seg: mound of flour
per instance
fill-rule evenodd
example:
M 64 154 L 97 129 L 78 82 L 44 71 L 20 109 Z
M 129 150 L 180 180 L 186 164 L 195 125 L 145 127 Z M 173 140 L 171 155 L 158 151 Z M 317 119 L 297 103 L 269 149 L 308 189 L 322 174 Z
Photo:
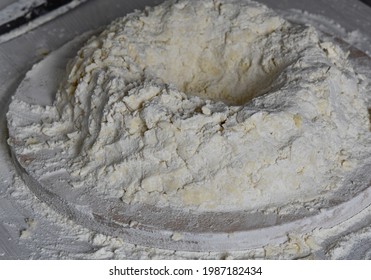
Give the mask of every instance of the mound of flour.
M 49 159 L 49 164 L 63 164 L 72 178 L 71 185 L 76 188 L 82 185 L 91 185 L 93 191 L 99 195 L 119 198 L 125 203 L 138 203 L 204 211 L 224 211 L 266 209 L 298 202 L 314 201 L 327 193 L 338 190 L 369 154 L 369 118 L 360 76 L 355 72 L 341 48 L 330 42 L 321 41 L 314 27 L 289 23 L 267 7 L 252 1 L 203 1 L 183 0 L 166 2 L 156 7 L 136 12 L 114 22 L 98 36 L 92 38 L 83 46 L 69 66 L 66 79 L 58 92 L 54 105 L 42 107 L 14 99 L 10 107 L 22 107 L 29 112 L 43 115 L 41 122 L 18 125 L 17 115 L 8 114 L 8 120 L 18 138 L 8 140 L 18 156 L 25 157 L 43 150 L 58 149 L 62 152 Z

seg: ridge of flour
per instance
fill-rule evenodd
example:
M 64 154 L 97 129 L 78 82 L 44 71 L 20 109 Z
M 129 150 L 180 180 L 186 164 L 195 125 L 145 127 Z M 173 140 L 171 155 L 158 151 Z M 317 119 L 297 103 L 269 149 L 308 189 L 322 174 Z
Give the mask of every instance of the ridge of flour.
M 9 143 L 20 157 L 43 150 L 58 149 L 64 152 L 44 162 L 45 166 L 64 163 L 72 179 L 71 184 L 76 188 L 83 184 L 91 185 L 98 195 L 121 198 L 124 203 L 143 203 L 157 206 L 204 211 L 228 211 L 266 209 L 310 201 L 314 203 L 329 192 L 338 190 L 370 153 L 369 138 L 369 117 L 362 90 L 361 77 L 355 72 L 341 48 L 330 42 L 323 42 L 313 27 L 288 22 L 266 7 L 253 1 L 167 1 L 156 7 L 136 12 L 114 22 L 98 36 L 89 40 L 69 65 L 66 81 L 61 86 L 53 106 L 42 107 L 14 99 L 9 108 L 24 108 L 33 113 L 42 115 L 42 122 L 18 125 L 17 116 L 8 113 L 8 122 L 12 124 L 17 141 L 10 139 Z M 34 172 L 40 176 L 47 176 L 43 168 Z

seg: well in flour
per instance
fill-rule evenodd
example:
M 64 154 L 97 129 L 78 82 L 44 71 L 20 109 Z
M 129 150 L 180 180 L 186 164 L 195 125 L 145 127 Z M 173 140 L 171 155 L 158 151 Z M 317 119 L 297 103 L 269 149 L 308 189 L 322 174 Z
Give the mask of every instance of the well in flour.
M 86 43 L 69 66 L 66 80 L 58 92 L 54 106 L 45 108 L 32 105 L 26 109 L 44 113 L 43 121 L 14 128 L 17 141 L 9 140 L 19 157 L 51 149 L 59 149 L 64 152 L 50 160 L 49 164 L 64 164 L 63 171 L 72 176 L 71 185 L 76 188 L 87 184 L 100 196 L 119 199 L 128 204 L 136 203 L 200 211 L 270 210 L 289 205 L 315 204 L 329 192 L 341 188 L 346 180 L 363 160 L 360 151 L 367 151 L 367 139 L 369 135 L 369 118 L 358 76 L 342 50 L 331 42 L 323 42 L 313 27 L 290 23 L 265 6 L 252 1 L 200 1 L 185 0 L 166 2 L 156 7 L 136 12 L 114 22 L 103 32 Z M 17 122 L 17 115 L 8 114 L 9 122 Z M 10 106 L 26 106 L 16 100 Z M 37 169 L 36 174 L 43 176 L 46 171 Z

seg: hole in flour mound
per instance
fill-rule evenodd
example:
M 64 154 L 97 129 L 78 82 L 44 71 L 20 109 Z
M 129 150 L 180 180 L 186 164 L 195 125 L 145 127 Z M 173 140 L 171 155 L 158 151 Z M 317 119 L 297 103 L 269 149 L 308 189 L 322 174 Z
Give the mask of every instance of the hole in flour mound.
M 181 57 L 171 62 L 161 61 L 157 64 L 146 68 L 147 73 L 154 77 L 159 78 L 165 83 L 175 85 L 177 89 L 190 95 L 195 95 L 205 99 L 209 99 L 217 101 L 222 101 L 229 105 L 242 105 L 250 101 L 255 97 L 263 95 L 269 90 L 272 84 L 284 67 L 282 61 L 277 62 L 275 58 L 264 60 L 260 56 L 250 57 L 243 57 L 233 58 L 231 54 L 226 54 L 222 60 L 215 54 L 215 50 L 205 50 L 202 54 L 196 58 L 185 61 Z
M 249 102 L 255 97 L 263 95 L 268 91 L 272 83 L 275 79 L 279 69 L 273 69 L 267 73 L 264 71 L 262 67 L 253 61 L 241 61 L 232 67 L 225 66 L 204 68 L 202 73 L 198 75 L 196 79 L 178 84 L 179 89 L 191 95 L 197 95 L 201 97 L 218 101 L 222 101 L 229 105 L 242 105 Z
M 164 83 L 176 85 L 177 89 L 190 95 L 195 95 L 199 97 L 216 101 L 221 101 L 229 105 L 242 105 L 250 101 L 255 97 L 260 96 L 268 92 L 273 82 L 284 67 L 284 63 L 282 58 L 277 58 L 264 59 L 261 53 L 254 52 L 246 54 L 224 50 L 224 54 L 220 54 L 217 48 L 206 48 L 196 56 L 192 56 L 185 51 L 185 55 L 177 57 L 170 62 L 168 57 L 163 58 L 147 68 L 146 67 L 147 75 L 161 79 Z
M 129 53 L 145 72 L 147 79 L 161 80 L 165 83 L 174 85 L 181 91 L 191 95 L 196 95 L 202 98 L 225 102 L 230 105 L 243 105 L 255 97 L 266 93 L 278 75 L 283 69 L 292 55 L 288 50 L 293 48 L 290 30 L 282 26 L 282 22 L 275 17 L 267 17 L 267 22 L 263 23 L 251 14 L 242 15 L 236 12 L 236 18 L 220 17 L 216 10 L 210 10 L 200 18 L 192 9 L 181 12 L 176 8 L 165 16 L 154 32 L 154 28 L 144 25 L 138 34 L 144 34 L 142 38 L 138 38 L 138 45 L 128 45 Z M 143 22 L 137 25 L 142 26 Z

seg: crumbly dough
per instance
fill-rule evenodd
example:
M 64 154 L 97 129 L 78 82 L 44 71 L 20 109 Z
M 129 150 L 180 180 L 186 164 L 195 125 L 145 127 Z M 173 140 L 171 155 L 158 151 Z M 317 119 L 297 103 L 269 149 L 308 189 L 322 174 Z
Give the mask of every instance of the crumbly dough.
M 359 83 L 360 77 L 355 73 L 344 52 L 333 43 L 320 41 L 317 31 L 312 27 L 288 22 L 266 7 L 253 1 L 235 0 L 183 0 L 166 2 L 156 7 L 135 12 L 112 23 L 100 35 L 89 40 L 70 64 L 66 80 L 57 94 L 55 106 L 38 109 L 45 110 L 44 122 L 19 128 L 19 136 L 24 139 L 24 147 L 15 145 L 19 155 L 49 146 L 61 148 L 64 152 L 62 157 L 74 180 L 70 183 L 76 188 L 83 184 L 90 184 L 96 194 L 119 198 L 125 203 L 142 203 L 159 206 L 204 211 L 226 211 L 268 209 L 292 203 L 312 201 L 343 186 L 345 180 L 358 166 L 369 130 L 368 114 Z M 48 138 L 45 142 L 31 136 L 36 131 L 42 131 Z

